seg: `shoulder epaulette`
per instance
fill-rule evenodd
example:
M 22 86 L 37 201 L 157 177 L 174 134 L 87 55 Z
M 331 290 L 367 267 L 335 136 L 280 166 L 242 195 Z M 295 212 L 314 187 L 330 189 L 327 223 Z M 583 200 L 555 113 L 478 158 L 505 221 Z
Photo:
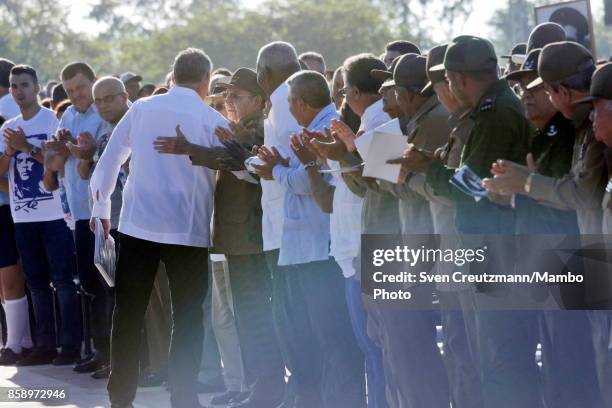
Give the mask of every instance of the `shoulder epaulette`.
M 479 112 L 484 112 L 493 110 L 493 109 L 495 105 L 495 97 L 493 96 L 486 96 L 488 97 L 484 97 L 479 107 Z

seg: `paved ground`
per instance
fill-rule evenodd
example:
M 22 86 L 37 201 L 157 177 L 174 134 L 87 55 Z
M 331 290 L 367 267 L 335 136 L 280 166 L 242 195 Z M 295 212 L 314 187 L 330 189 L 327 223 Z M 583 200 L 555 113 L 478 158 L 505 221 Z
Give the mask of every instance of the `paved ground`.
M 86 374 L 77 374 L 72 371 L 72 367 L 38 366 L 40 367 L 0 367 L 0 387 L 29 387 L 44 386 L 67 387 L 69 396 L 69 403 L 60 405 L 53 404 L 54 407 L 67 408 L 88 408 L 109 407 L 105 380 L 93 380 Z M 134 408 L 164 408 L 169 407 L 169 396 L 164 387 L 156 387 L 152 388 L 139 388 Z M 39 408 L 49 406 L 38 402 L 0 402 L 0 407 L 31 408 Z M 201 404 L 206 404 L 212 395 L 200 395 Z

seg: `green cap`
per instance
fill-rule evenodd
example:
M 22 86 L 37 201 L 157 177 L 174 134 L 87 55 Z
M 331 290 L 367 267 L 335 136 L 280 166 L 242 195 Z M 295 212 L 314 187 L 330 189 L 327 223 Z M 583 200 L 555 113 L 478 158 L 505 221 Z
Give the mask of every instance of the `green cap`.
M 239 88 L 245 90 L 255 95 L 259 95 L 264 96 L 265 94 L 263 90 L 259 85 L 257 81 L 257 75 L 255 71 L 249 68 L 242 67 L 235 71 L 233 75 L 224 81 L 217 84 L 217 88 L 230 88 L 228 89 Z
M 562 26 L 556 23 L 546 22 L 535 27 L 530 34 L 527 45 L 527 50 L 528 52 L 534 49 L 540 48 L 540 49 L 551 43 L 558 42 L 566 40 L 566 33 Z
M 538 69 L 539 77 L 527 86 L 528 90 L 545 82 L 551 84 L 557 84 L 571 79 L 588 71 L 592 72 L 595 66 L 594 59 L 590 51 L 586 48 L 578 43 L 567 41 L 562 41 L 549 44 L 544 47 L 539 58 Z
M 535 49 L 530 52 L 519 70 L 509 73 L 503 78 L 510 81 L 519 81 L 524 74 L 533 73 L 537 74 L 538 70 L 538 62 L 542 49 Z
M 482 38 L 473 36 L 461 36 L 454 39 L 452 43 L 447 48 L 443 64 L 436 65 L 429 69 L 430 72 L 448 70 L 452 71 L 465 72 L 481 71 L 495 68 L 497 65 L 497 57 L 493 45 L 488 41 Z
M 525 55 L 527 52 L 527 44 L 525 43 L 519 43 L 515 45 L 514 45 L 509 54 L 500 56 L 499 58 L 508 59 L 512 59 L 513 56 L 518 55 Z
M 576 103 L 584 103 L 599 99 L 603 99 L 612 100 L 612 62 L 608 62 L 598 67 L 594 73 L 592 78 L 590 90 L 590 96 L 576 101 Z
M 433 85 L 440 82 L 446 81 L 446 77 L 444 71 L 430 71 L 431 68 L 435 66 L 443 63 L 445 54 L 449 44 L 444 44 L 432 48 L 429 52 L 427 56 L 426 69 L 426 73 L 429 81 L 426 85 L 421 92 L 424 93 L 430 92 L 433 88 Z
M 428 81 L 426 71 L 426 57 L 415 54 L 404 54 L 399 60 L 393 72 L 393 79 L 394 85 L 403 87 L 415 93 L 420 94 Z
M 378 81 L 383 81 L 381 86 L 379 92 L 385 89 L 395 86 L 395 82 L 393 80 L 393 72 L 401 56 L 395 58 L 392 63 L 388 70 L 374 69 L 370 71 L 370 75 Z

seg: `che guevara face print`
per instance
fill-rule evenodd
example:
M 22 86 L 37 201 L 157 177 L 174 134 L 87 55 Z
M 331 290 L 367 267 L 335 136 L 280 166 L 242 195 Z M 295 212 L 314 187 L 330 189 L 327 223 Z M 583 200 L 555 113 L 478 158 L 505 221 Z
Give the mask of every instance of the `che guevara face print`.
M 36 209 L 41 201 L 52 200 L 53 194 L 45 191 L 42 184 L 44 168 L 42 163 L 38 162 L 27 154 L 19 151 L 15 156 L 13 161 L 14 171 L 14 175 L 13 194 L 15 206 L 15 212 L 29 212 Z M 34 139 L 43 141 L 47 139 L 47 134 L 39 134 L 26 137 L 30 140 Z

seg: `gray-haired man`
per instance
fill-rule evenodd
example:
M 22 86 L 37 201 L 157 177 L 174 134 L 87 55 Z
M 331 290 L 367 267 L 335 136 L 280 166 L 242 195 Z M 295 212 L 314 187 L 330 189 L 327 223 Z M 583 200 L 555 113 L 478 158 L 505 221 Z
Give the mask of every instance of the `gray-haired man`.
M 187 157 L 158 154 L 151 146 L 158 135 L 182 131 L 190 135 L 192 142 L 205 146 L 221 145 L 214 133 L 214 129 L 227 123 L 221 115 L 202 102 L 207 93 L 212 62 L 201 50 L 187 49 L 179 53 L 174 61 L 173 74 L 175 85 L 167 94 L 142 99 L 136 102 L 117 125 L 91 179 L 93 202 L 92 217 L 100 218 L 106 235 L 110 228 L 111 198 L 121 166 L 130 157 L 130 172 L 123 196 L 123 206 L 119 222 L 121 246 L 116 275 L 116 300 L 112 326 L 111 373 L 108 386 L 111 407 L 130 407 L 135 396 L 138 377 L 138 350 L 144 315 L 160 260 L 164 262 L 171 292 L 174 322 L 168 367 L 172 407 L 183 408 L 199 407 L 196 385 L 202 350 L 203 332 L 202 304 L 207 290 L 207 263 L 215 179 L 213 170 L 193 166 Z

